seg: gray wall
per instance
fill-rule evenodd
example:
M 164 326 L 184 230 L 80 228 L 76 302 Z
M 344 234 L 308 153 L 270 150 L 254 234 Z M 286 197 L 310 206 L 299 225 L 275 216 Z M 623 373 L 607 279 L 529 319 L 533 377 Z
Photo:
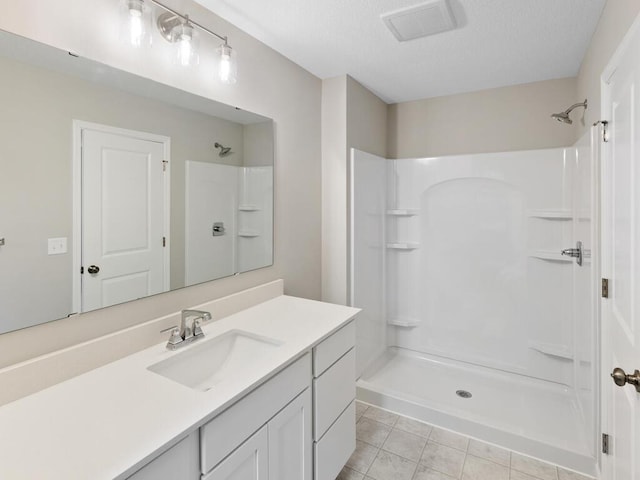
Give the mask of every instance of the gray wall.
M 274 137 L 273 128 L 271 122 L 264 122 L 260 123 L 243 125 L 243 166 L 273 166 L 273 147 Z
M 347 149 L 354 148 L 383 157 L 387 154 L 387 115 L 388 105 L 365 87 L 352 78 L 347 76 L 346 86 L 347 90 L 346 102 L 347 128 Z
M 288 294 L 318 299 L 320 295 L 321 220 L 320 199 L 320 122 L 321 84 L 320 80 L 281 55 L 192 1 L 167 0 L 169 5 L 189 14 L 200 23 L 215 31 L 228 35 L 230 44 L 238 50 L 238 83 L 230 87 L 217 83 L 213 74 L 213 54 L 218 42 L 205 35 L 200 37 L 201 65 L 188 74 L 176 68 L 167 60 L 171 53 L 170 45 L 156 34 L 152 50 L 135 51 L 122 46 L 117 39 L 117 3 L 111 0 L 68 0 L 62 10 L 57 2 L 38 0 L 25 0 L 2 10 L 0 28 L 163 83 L 273 118 L 276 124 L 275 211 L 275 245 L 274 266 L 145 299 L 10 333 L 0 336 L 0 367 L 71 345 L 196 304 L 282 277 Z M 38 292 L 34 291 L 32 300 L 37 301 Z
M 574 127 L 558 123 L 549 117 L 552 113 L 564 110 L 574 102 L 576 97 L 576 78 L 566 78 L 442 97 L 438 97 L 390 105 L 388 119 L 388 158 L 428 157 L 444 155 L 524 150 L 567 146 L 572 144 L 575 138 Z
M 322 114 L 322 285 L 322 300 L 346 305 L 348 297 L 347 275 L 348 271 L 348 179 L 349 149 L 355 148 L 384 157 L 387 149 L 387 105 L 375 95 L 349 76 L 341 76 L 323 81 Z
M 346 222 L 347 214 L 347 76 L 341 76 L 323 80 L 322 85 L 322 277 L 322 300 L 342 304 L 346 303 L 347 273 L 347 247 L 346 238 L 347 226 Z

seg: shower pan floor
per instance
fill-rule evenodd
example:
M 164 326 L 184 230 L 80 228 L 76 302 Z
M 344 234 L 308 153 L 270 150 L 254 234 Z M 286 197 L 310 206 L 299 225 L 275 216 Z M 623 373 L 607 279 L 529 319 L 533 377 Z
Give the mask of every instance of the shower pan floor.
M 595 473 L 595 461 L 589 445 L 592 436 L 586 431 L 574 394 L 562 385 L 394 347 L 390 347 L 384 355 L 362 375 L 357 384 L 359 400 L 446 428 L 591 475 Z M 471 393 L 471 398 L 464 398 L 456 394 L 460 389 Z

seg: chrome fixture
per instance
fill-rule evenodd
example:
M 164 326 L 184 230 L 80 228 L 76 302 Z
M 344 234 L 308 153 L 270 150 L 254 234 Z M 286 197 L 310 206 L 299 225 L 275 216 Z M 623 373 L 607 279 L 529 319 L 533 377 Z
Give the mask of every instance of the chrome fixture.
M 234 152 L 231 151 L 231 147 L 225 147 L 221 144 L 217 142 L 214 144 L 214 148 L 218 149 L 219 148 L 220 149 L 219 156 L 220 157 L 224 157 L 229 155 Z
M 561 255 L 565 255 L 571 257 L 576 258 L 576 263 L 580 266 L 582 266 L 584 256 L 583 245 L 581 241 L 576 241 L 576 247 L 574 248 L 563 249 L 561 252 Z
M 214 222 L 213 224 L 212 231 L 212 235 L 215 236 L 221 236 L 225 234 L 225 230 L 224 223 L 222 222 Z
M 626 374 L 624 370 L 620 368 L 615 368 L 611 374 L 612 379 L 616 385 L 621 387 L 627 384 L 634 385 L 637 392 L 640 393 L 640 371 L 636 369 L 633 374 Z
M 456 395 L 462 398 L 467 399 L 472 397 L 472 396 L 471 392 L 464 390 L 457 390 L 456 393 Z
M 122 40 L 135 47 L 139 47 L 151 44 L 151 31 L 149 27 L 152 14 L 149 5 L 153 4 L 166 11 L 159 15 L 156 21 L 156 25 L 163 38 L 175 45 L 175 61 L 182 66 L 190 66 L 199 64 L 199 56 L 197 50 L 198 41 L 196 28 L 219 39 L 223 42 L 216 50 L 219 78 L 223 83 L 232 84 L 236 82 L 237 73 L 236 52 L 228 43 L 228 38 L 218 34 L 191 19 L 188 15 L 180 13 L 157 0 L 120 0 L 121 22 L 122 31 L 121 36 Z
M 212 319 L 210 312 L 197 310 L 183 310 L 181 313 L 181 322 L 180 327 L 174 326 L 161 332 L 171 330 L 170 338 L 167 343 L 166 348 L 170 350 L 175 350 L 204 337 L 204 333 L 201 327 L 201 321 L 208 321 Z M 189 325 L 189 319 L 193 319 Z
M 609 131 L 608 126 L 609 122 L 605 120 L 600 120 L 595 122 L 594 121 L 593 126 L 596 127 L 601 126 L 602 138 L 603 142 L 608 142 L 609 140 Z
M 175 48 L 174 60 L 177 65 L 187 67 L 199 64 L 199 58 L 197 44 L 197 35 L 193 25 L 189 20 L 188 15 L 183 16 L 178 16 L 171 12 L 165 12 L 157 18 L 157 26 L 162 36 L 168 41 L 174 44 Z
M 565 123 L 570 125 L 574 122 L 570 119 L 569 115 L 574 109 L 579 107 L 583 107 L 587 110 L 587 99 L 585 99 L 583 103 L 577 103 L 573 105 L 563 112 L 557 113 L 552 114 L 551 117 L 562 123 Z

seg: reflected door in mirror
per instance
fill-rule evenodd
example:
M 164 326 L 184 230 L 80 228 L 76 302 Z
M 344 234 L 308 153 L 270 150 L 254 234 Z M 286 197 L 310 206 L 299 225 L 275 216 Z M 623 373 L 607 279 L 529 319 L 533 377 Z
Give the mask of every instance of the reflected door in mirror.
M 164 147 L 163 143 L 145 138 L 145 134 L 131 131 L 116 133 L 106 126 L 102 130 L 82 129 L 82 254 L 83 268 L 82 279 L 82 312 L 108 306 L 166 291 L 168 275 L 165 235 L 165 190 Z

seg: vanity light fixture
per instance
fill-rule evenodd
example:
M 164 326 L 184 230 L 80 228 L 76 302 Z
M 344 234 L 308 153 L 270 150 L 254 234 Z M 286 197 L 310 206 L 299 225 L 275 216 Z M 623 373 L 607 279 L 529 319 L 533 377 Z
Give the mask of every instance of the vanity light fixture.
M 159 31 L 166 40 L 174 44 L 175 53 L 174 56 L 175 62 L 179 65 L 185 67 L 197 65 L 199 62 L 197 33 L 193 25 L 186 14 L 184 17 L 178 16 L 171 12 L 166 12 L 158 17 L 157 23 Z
M 196 28 L 223 41 L 216 51 L 219 81 L 228 84 L 236 83 L 237 76 L 237 63 L 236 52 L 228 43 L 227 37 L 218 34 L 190 19 L 188 15 L 184 15 L 156 0 L 120 0 L 124 25 L 127 32 L 127 37 L 134 46 L 141 46 L 145 42 L 144 38 L 149 33 L 145 23 L 150 16 L 149 4 L 154 4 L 166 11 L 157 17 L 156 25 L 162 37 L 175 45 L 175 59 L 177 64 L 183 66 L 190 66 L 199 64 L 199 56 L 197 51 L 198 43 L 198 36 Z

